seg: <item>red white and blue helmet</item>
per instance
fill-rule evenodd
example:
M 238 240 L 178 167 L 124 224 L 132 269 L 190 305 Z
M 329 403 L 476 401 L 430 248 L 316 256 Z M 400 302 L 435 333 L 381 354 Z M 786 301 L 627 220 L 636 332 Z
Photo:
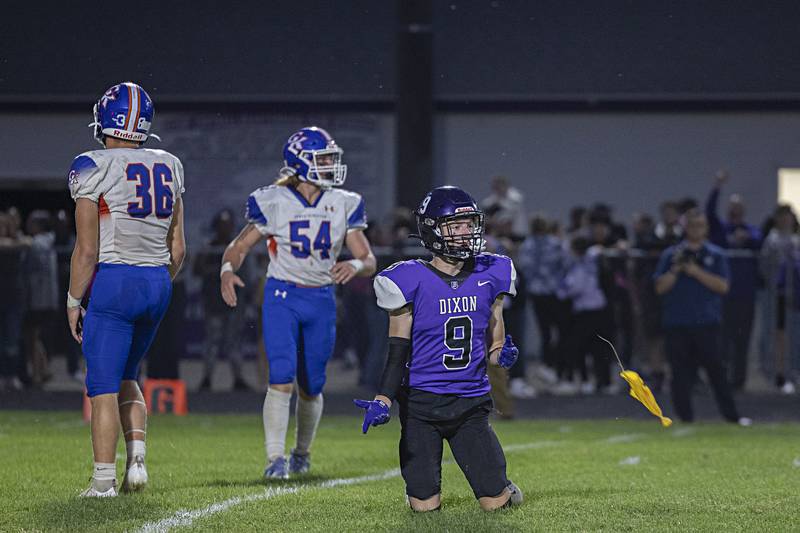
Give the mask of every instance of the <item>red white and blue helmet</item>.
M 465 260 L 481 253 L 485 247 L 484 234 L 484 215 L 473 198 L 466 191 L 454 186 L 441 186 L 430 191 L 415 211 L 418 233 L 416 237 L 420 238 L 424 247 L 435 254 L 458 260 Z M 472 224 L 469 232 L 454 234 L 450 231 L 451 225 L 468 219 Z
M 104 145 L 104 136 L 112 137 L 124 140 L 143 143 L 151 136 L 159 138 L 149 133 L 154 116 L 154 110 L 152 100 L 143 88 L 137 84 L 130 82 L 126 82 L 110 87 L 94 106 L 94 121 L 89 126 L 94 128 L 94 138 Z
M 348 166 L 342 164 L 343 151 L 326 130 L 315 126 L 301 129 L 292 135 L 283 147 L 284 167 L 280 172 L 284 175 L 295 175 L 301 180 L 325 188 L 344 185 Z

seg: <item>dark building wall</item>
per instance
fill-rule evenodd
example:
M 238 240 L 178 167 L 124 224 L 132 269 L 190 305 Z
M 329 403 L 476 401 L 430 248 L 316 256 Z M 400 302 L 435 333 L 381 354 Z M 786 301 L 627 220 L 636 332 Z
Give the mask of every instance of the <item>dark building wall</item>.
M 260 100 L 278 97 L 285 99 L 373 99 L 393 93 L 394 1 L 353 0 L 344 2 L 246 1 L 219 2 L 178 0 L 174 1 L 143 1 L 128 5 L 103 2 L 43 2 L 22 4 L 3 16 L 9 23 L 1 36 L 2 72 L 0 94 L 7 99 L 47 99 L 51 94 L 70 101 L 99 96 L 106 87 L 124 80 L 136 81 L 161 100 Z
M 435 3 L 435 44 L 436 92 L 439 97 L 464 95 L 493 99 L 517 98 L 526 96 L 602 98 L 615 97 L 700 97 L 717 95 L 742 96 L 780 92 L 800 94 L 800 71 L 795 65 L 800 42 L 800 2 L 775 1 L 607 0 L 598 1 L 542 0 L 451 1 Z
M 105 2 L 27 2 L 5 11 L 0 36 L 0 101 L 79 100 L 96 97 L 105 87 L 123 80 L 137 80 L 164 103 L 172 100 L 251 101 L 271 100 L 322 101 L 392 101 L 397 87 L 394 68 L 398 26 L 395 0 L 194 2 L 181 0 L 165 2 L 137 2 L 129 9 Z M 480 0 L 433 1 L 434 90 L 438 99 L 462 101 L 533 99 L 718 98 L 786 97 L 800 94 L 800 72 L 795 63 L 800 44 L 800 3 L 787 1 L 593 0 L 572 1 Z
M 571 206 L 603 202 L 615 207 L 619 219 L 628 223 L 633 212 L 657 213 L 658 205 L 664 200 L 691 197 L 704 202 L 717 169 L 727 169 L 732 176 L 720 201 L 720 212 L 724 214 L 729 193 L 741 193 L 748 206 L 748 219 L 759 224 L 773 209 L 777 199 L 778 168 L 800 168 L 800 112 L 781 112 L 629 113 L 550 112 L 546 113 L 444 113 L 437 118 L 434 134 L 436 141 L 435 167 L 437 184 L 459 184 L 479 198 L 489 194 L 491 176 L 506 175 L 526 195 L 529 212 L 542 211 L 563 220 Z

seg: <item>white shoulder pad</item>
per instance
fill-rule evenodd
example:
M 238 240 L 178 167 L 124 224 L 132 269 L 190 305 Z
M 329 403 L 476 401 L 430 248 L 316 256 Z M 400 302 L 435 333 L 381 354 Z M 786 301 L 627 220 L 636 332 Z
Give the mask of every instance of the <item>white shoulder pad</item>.
M 407 304 L 405 297 L 397 284 L 386 276 L 379 275 L 374 278 L 373 284 L 377 299 L 378 306 L 387 311 L 393 311 L 401 308 Z
M 185 179 L 184 168 L 182 163 L 179 158 L 173 155 L 175 163 L 176 172 L 178 175 L 178 180 L 177 195 L 178 197 L 182 196 L 185 192 Z
M 348 231 L 357 230 L 362 230 L 367 228 L 367 217 L 363 197 L 358 193 L 341 189 L 335 189 L 338 194 L 342 197 L 345 207 L 347 218 L 347 225 Z
M 73 199 L 84 198 L 97 202 L 100 196 L 105 192 L 103 183 L 103 179 L 106 175 L 108 164 L 108 160 L 101 151 L 89 151 L 81 154 L 73 160 L 68 176 L 68 185 Z
M 509 259 L 510 269 L 510 286 L 507 292 L 509 294 L 513 297 L 517 295 L 517 291 L 516 286 L 517 279 L 516 270 L 514 265 L 513 260 Z

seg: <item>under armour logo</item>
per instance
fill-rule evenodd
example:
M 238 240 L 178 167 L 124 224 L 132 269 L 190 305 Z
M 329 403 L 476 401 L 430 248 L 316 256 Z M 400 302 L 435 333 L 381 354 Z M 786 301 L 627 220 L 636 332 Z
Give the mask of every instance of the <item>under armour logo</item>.
M 277 297 L 281 297 L 284 299 L 286 299 L 287 295 L 287 291 L 281 291 L 278 289 L 276 289 L 274 294 L 276 298 Z
M 325 205 L 324 208 L 326 212 L 334 212 L 334 206 L 330 205 Z

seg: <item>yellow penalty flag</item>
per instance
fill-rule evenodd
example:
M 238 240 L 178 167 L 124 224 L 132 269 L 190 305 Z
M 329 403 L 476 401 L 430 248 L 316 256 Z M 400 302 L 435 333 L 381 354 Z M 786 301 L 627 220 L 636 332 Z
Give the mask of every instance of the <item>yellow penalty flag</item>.
M 637 372 L 629 370 L 625 370 L 617 353 L 612 343 L 608 340 L 598 335 L 599 338 L 609 344 L 617 359 L 622 370 L 619 375 L 630 385 L 630 395 L 641 403 L 655 416 L 659 418 L 663 427 L 668 427 L 673 423 L 670 418 L 663 416 L 661 408 L 657 403 L 651 390 L 643 381 Z

